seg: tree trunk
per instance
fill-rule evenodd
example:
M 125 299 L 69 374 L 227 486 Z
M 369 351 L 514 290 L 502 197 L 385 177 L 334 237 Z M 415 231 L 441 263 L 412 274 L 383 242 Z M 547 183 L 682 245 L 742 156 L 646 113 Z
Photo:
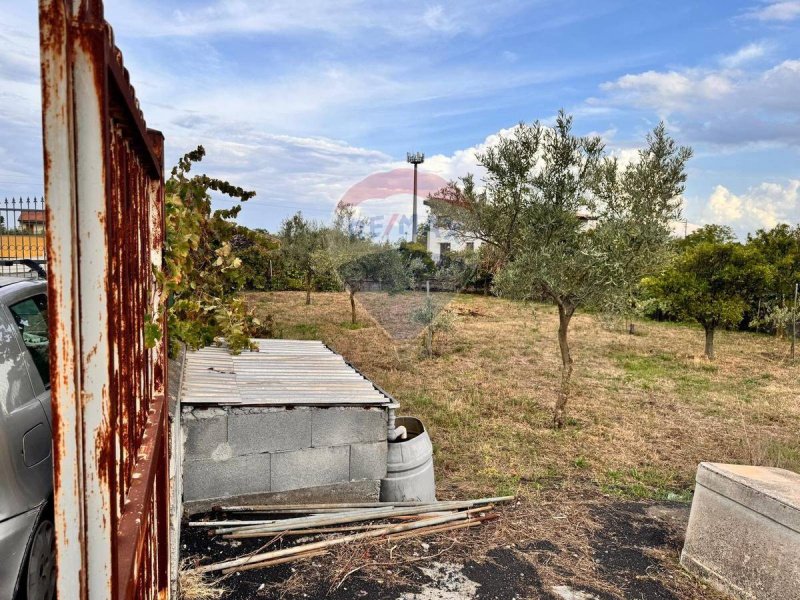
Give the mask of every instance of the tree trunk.
M 306 275 L 306 305 L 311 305 L 311 297 L 312 279 L 312 275 L 309 271 Z
M 356 307 L 354 298 L 355 292 L 351 287 L 349 297 L 351 309 L 351 322 L 354 326 L 357 322 L 356 317 Z
M 705 356 L 710 360 L 715 360 L 714 341 L 714 337 L 715 329 L 712 325 L 705 328 Z
M 571 378 L 573 369 L 573 360 L 570 353 L 568 338 L 568 330 L 570 321 L 574 313 L 575 307 L 568 304 L 558 303 L 559 321 L 558 338 L 562 361 L 561 374 L 561 384 L 554 410 L 553 423 L 555 428 L 563 428 L 566 416 L 566 407 L 570 393 Z

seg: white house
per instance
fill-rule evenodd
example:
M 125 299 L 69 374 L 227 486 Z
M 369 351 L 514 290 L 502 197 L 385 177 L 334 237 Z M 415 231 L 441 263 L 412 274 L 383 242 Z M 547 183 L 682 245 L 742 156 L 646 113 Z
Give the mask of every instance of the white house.
M 450 252 L 458 252 L 467 250 L 471 251 L 475 251 L 484 243 L 479 239 L 466 237 L 458 235 L 453 231 L 445 227 L 438 227 L 435 218 L 429 214 L 429 230 L 427 237 L 426 249 L 431 255 L 434 262 L 437 263 Z M 424 204 L 430 206 L 429 201 L 425 199 Z
M 427 236 L 427 244 L 426 249 L 431 255 L 433 260 L 438 263 L 442 257 L 451 252 L 455 252 L 467 250 L 477 250 L 483 242 L 478 239 L 464 239 L 448 229 L 443 228 L 439 228 L 432 224 Z

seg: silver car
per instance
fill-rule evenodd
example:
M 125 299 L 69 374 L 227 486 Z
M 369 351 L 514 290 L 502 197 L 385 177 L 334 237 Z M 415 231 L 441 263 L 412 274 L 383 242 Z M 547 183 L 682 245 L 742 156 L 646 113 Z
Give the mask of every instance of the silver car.
M 52 445 L 46 284 L 41 281 L 0 276 L 0 599 L 52 600 L 55 589 L 55 567 L 53 510 Z

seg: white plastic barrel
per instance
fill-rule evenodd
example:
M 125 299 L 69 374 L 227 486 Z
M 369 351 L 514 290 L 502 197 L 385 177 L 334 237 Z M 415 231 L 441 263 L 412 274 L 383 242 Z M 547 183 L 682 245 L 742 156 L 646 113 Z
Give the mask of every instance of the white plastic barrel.
M 382 481 L 380 500 L 387 502 L 415 501 L 426 502 L 435 502 L 435 483 L 432 454 L 433 450 L 431 441 L 421 421 L 413 417 L 397 417 L 395 426 L 404 426 L 407 431 L 407 439 L 388 442 L 387 475 Z

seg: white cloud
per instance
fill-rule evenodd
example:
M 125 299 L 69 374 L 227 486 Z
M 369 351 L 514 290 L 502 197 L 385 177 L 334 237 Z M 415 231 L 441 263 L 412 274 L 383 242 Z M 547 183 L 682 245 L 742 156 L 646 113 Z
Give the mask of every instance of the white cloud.
M 723 73 L 705 72 L 695 69 L 688 69 L 682 72 L 674 71 L 665 72 L 649 71 L 638 74 L 624 75 L 615 81 L 602 84 L 600 88 L 615 95 L 616 99 L 636 105 L 649 107 L 665 113 L 688 108 L 698 102 L 707 101 L 718 101 L 732 92 L 734 83 Z
M 630 107 L 654 111 L 664 120 L 669 120 L 674 131 L 680 131 L 688 141 L 706 141 L 723 145 L 739 146 L 756 143 L 765 143 L 795 145 L 800 143 L 800 60 L 789 59 L 762 70 L 750 70 L 726 68 L 689 68 L 667 71 L 652 71 L 625 75 L 600 87 L 608 94 L 601 98 L 591 98 L 586 102 L 591 106 L 610 106 Z M 744 66 L 743 59 L 755 57 L 761 51 L 753 47 L 745 47 L 730 60 Z
M 763 43 L 752 43 L 743 47 L 731 54 L 721 57 L 720 62 L 723 67 L 730 69 L 738 68 L 750 62 L 763 57 L 767 52 L 767 45 Z
M 448 14 L 442 5 L 434 5 L 429 7 L 424 11 L 422 19 L 423 23 L 431 30 L 447 33 L 453 33 L 459 31 L 460 27 L 453 18 L 452 14 Z
M 704 215 L 707 221 L 730 225 L 737 229 L 746 231 L 761 227 L 771 228 L 781 222 L 800 224 L 800 180 L 794 179 L 784 184 L 765 182 L 750 188 L 742 194 L 737 194 L 722 185 L 717 185 L 708 198 Z
M 769 2 L 764 5 L 749 12 L 746 16 L 762 21 L 769 21 L 788 22 L 800 17 L 800 0 L 781 0 Z
M 165 4 L 149 0 L 117 0 L 106 8 L 111 23 L 126 23 L 126 33 L 142 37 L 192 37 L 213 35 L 272 34 L 315 32 L 345 38 L 352 38 L 368 30 L 401 39 L 412 39 L 426 33 L 452 33 L 465 31 L 478 34 L 486 30 L 489 24 L 516 10 L 518 6 L 512 1 L 495 2 L 490 5 L 476 0 L 444 0 L 421 11 L 402 3 L 378 3 L 367 0 L 341 0 L 337 2 L 319 2 L 315 0 L 209 0 L 195 3 L 190 10 L 170 9 Z

